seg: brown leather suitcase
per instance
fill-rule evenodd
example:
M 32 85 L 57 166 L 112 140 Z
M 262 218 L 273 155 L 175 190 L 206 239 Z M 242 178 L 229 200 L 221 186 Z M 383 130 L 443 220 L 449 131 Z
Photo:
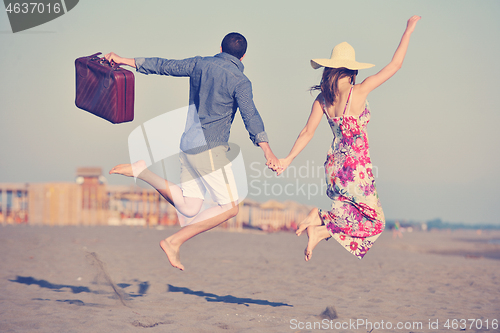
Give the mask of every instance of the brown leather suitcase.
M 119 67 L 115 63 L 111 64 L 104 58 L 98 58 L 101 53 L 97 53 L 90 56 L 79 58 L 75 60 L 76 75 L 76 96 L 75 103 L 77 107 L 109 121 L 115 124 L 132 121 L 134 117 L 134 75 L 132 72 Z

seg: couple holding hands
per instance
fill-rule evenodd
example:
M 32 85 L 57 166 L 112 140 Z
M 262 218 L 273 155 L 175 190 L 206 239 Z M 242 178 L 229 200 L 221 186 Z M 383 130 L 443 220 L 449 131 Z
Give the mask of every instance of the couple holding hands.
M 183 216 L 192 219 L 190 223 L 159 243 L 173 267 L 184 270 L 179 254 L 179 247 L 189 239 L 216 226 L 238 214 L 238 196 L 231 164 L 226 155 L 231 125 L 238 108 L 253 143 L 262 149 L 269 168 L 281 174 L 307 145 L 324 115 L 333 131 L 333 141 L 327 155 L 325 166 L 327 194 L 332 201 L 331 210 L 313 209 L 305 220 L 299 224 L 296 234 L 301 235 L 305 230 L 309 239 L 305 252 L 305 261 L 311 260 L 312 251 L 320 241 L 333 237 L 347 250 L 360 259 L 364 256 L 384 229 L 385 219 L 376 190 L 370 157 L 366 126 L 370 119 L 370 110 L 367 100 L 368 94 L 390 78 L 401 68 L 408 46 L 411 35 L 420 17 L 415 15 L 409 19 L 404 33 L 391 61 L 377 73 L 356 84 L 358 70 L 369 68 L 375 65 L 355 61 L 355 50 L 346 41 L 335 46 L 329 59 L 312 59 L 311 64 L 314 69 L 324 68 L 321 82 L 310 89 L 320 91 L 314 102 L 307 122 L 286 158 L 278 160 L 271 150 L 262 120 L 253 102 L 251 81 L 243 74 L 243 60 L 247 47 L 247 40 L 240 33 L 230 33 L 223 38 L 220 53 L 212 57 L 196 57 L 180 60 L 173 60 L 158 58 L 123 58 L 111 52 L 105 56 L 108 61 L 133 67 L 140 73 L 186 77 L 190 78 L 189 112 L 185 130 L 180 142 L 181 186 L 174 184 L 148 170 L 144 161 L 115 166 L 109 173 L 137 177 L 154 187 Z M 202 210 L 207 190 L 216 205 Z

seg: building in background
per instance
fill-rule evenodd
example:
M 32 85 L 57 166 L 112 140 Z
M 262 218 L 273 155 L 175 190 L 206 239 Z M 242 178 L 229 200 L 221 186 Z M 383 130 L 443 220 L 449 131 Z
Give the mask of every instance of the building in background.
M 84 226 L 103 225 L 171 226 L 178 224 L 177 212 L 156 190 L 143 188 L 136 186 L 124 186 L 108 185 L 102 174 L 102 169 L 97 167 L 83 167 L 77 169 L 75 182 L 33 183 L 0 183 L 0 224 L 20 224 L 57 226 L 70 225 L 80 225 Z M 238 215 L 219 226 L 232 231 L 240 231 L 245 227 L 268 231 L 295 230 L 297 223 L 304 219 L 308 214 L 310 207 L 291 202 L 282 203 L 272 200 L 262 204 L 248 199 L 240 203 L 240 210 Z
M 28 190 L 29 184 L 25 183 L 0 183 L 0 223 L 7 223 L 11 224 L 16 223 L 28 223 Z
M 32 183 L 0 183 L 0 224 L 21 224 L 58 226 L 67 225 L 82 225 L 86 226 L 97 225 L 156 225 L 160 224 L 173 225 L 177 223 L 177 215 L 174 207 L 162 200 L 156 191 L 143 189 L 137 186 L 108 186 L 102 174 L 102 169 L 95 167 L 83 167 L 77 169 L 75 182 Z

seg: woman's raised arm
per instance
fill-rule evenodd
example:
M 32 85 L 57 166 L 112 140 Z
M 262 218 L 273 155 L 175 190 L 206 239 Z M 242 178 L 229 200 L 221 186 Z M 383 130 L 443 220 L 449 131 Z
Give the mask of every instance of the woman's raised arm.
M 422 17 L 415 15 L 408 20 L 406 29 L 402 37 L 399 45 L 390 63 L 381 70 L 376 74 L 368 77 L 360 84 L 360 92 L 364 95 L 366 95 L 386 81 L 396 73 L 401 67 L 408 48 L 410 37 L 415 28 L 416 24 Z

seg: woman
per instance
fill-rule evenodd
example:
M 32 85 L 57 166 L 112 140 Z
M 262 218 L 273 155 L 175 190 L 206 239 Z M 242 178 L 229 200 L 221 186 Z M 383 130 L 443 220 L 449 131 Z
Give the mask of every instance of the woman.
M 373 67 L 374 65 L 356 62 L 354 49 L 346 42 L 336 45 L 330 59 L 312 59 L 311 64 L 314 69 L 325 67 L 320 85 L 310 88 L 314 90 L 322 90 L 313 103 L 311 114 L 308 120 L 287 157 L 280 160 L 282 167 L 278 174 L 283 172 L 310 141 L 324 113 L 335 135 L 325 163 L 325 170 L 327 185 L 327 195 L 333 200 L 331 211 L 313 209 L 308 216 L 299 226 L 296 232 L 298 236 L 306 229 L 309 239 L 308 244 L 305 250 L 305 260 L 309 261 L 312 255 L 312 251 L 321 240 L 332 237 L 349 251 L 360 259 L 366 254 L 385 227 L 385 218 L 377 195 L 370 157 L 366 126 L 370 118 L 370 110 L 366 99 L 369 93 L 386 81 L 401 68 L 407 49 L 410 37 L 421 16 L 414 16 L 409 19 L 400 43 L 390 63 L 379 72 L 367 78 L 360 84 L 354 84 L 359 69 Z

